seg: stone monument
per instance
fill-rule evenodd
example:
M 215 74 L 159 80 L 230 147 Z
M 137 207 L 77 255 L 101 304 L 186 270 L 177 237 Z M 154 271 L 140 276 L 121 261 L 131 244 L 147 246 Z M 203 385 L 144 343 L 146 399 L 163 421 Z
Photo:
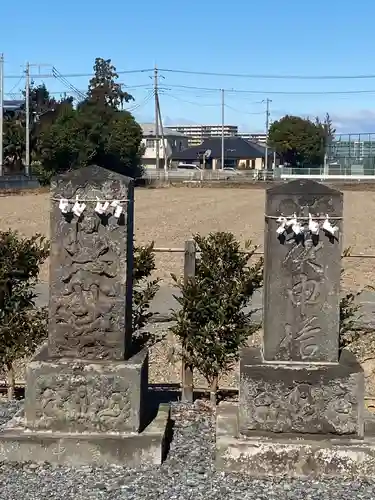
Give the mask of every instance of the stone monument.
M 67 463 L 68 465 L 126 463 L 132 466 L 144 462 L 158 464 L 162 461 L 169 418 L 169 407 L 161 405 L 154 420 L 150 423 L 147 403 L 148 381 L 148 349 L 133 353 L 132 336 L 132 297 L 134 193 L 133 180 L 105 169 L 93 166 L 80 169 L 56 178 L 51 186 L 51 227 L 50 292 L 48 342 L 36 355 L 27 368 L 24 412 L 10 421 L 0 434 L 0 460 Z
M 343 202 L 342 193 L 311 180 L 296 180 L 267 189 L 265 210 L 264 329 L 262 348 L 245 348 L 241 354 L 239 404 L 225 403 L 218 406 L 217 427 L 216 462 L 219 468 L 243 472 L 256 476 L 285 475 L 302 477 L 375 474 L 375 442 L 366 434 L 375 426 L 364 410 L 364 377 L 362 368 L 352 354 L 344 350 L 339 353 L 339 299 L 341 267 Z M 324 221 L 331 226 L 332 232 L 325 229 Z M 310 222 L 319 229 L 312 233 Z M 282 223 L 281 231 L 277 231 L 278 224 Z

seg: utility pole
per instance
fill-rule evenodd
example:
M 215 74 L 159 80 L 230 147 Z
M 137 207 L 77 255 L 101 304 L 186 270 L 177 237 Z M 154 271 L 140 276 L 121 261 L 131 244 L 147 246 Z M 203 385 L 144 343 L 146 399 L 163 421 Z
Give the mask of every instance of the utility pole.
M 25 156 L 25 175 L 29 177 L 30 169 L 30 65 L 28 61 L 26 64 L 25 76 L 26 75 L 25 89 L 25 93 L 26 123 L 26 137 L 25 143 L 26 147 Z
M 156 66 L 155 65 L 154 72 L 154 86 L 155 108 L 155 133 L 156 155 L 156 169 L 158 172 L 160 160 L 159 155 L 159 117 L 158 96 L 158 70 Z
M 224 89 L 221 89 L 221 119 L 222 123 L 221 132 L 221 168 L 223 171 L 224 167 L 225 158 L 224 141 L 224 132 L 225 112 L 225 111 Z
M 0 176 L 4 175 L 3 174 L 3 159 L 4 161 L 3 143 L 4 138 L 3 135 L 4 112 L 4 55 L 0 53 Z
M 262 102 L 266 102 L 266 138 L 265 149 L 264 168 L 266 172 L 268 169 L 268 142 L 269 122 L 269 117 L 270 115 L 269 106 L 272 101 L 271 99 L 268 98 Z
M 157 99 L 158 113 L 158 115 L 161 133 L 162 145 L 164 157 L 164 168 L 165 176 L 167 176 L 168 166 L 168 158 L 167 154 L 168 154 L 166 146 L 166 142 L 164 134 L 164 129 L 163 124 L 160 107 L 159 96 Z

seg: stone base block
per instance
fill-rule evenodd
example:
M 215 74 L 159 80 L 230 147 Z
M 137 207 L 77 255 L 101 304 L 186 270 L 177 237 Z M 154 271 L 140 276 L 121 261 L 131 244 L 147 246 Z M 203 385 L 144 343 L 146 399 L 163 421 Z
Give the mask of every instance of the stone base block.
M 241 435 L 255 431 L 282 432 L 291 432 L 311 434 L 330 434 L 363 436 L 364 380 L 363 369 L 352 354 L 344 350 L 340 357 L 339 363 L 282 363 L 264 361 L 260 349 L 250 348 L 242 352 L 240 372 L 240 401 L 239 424 Z
M 139 432 L 147 420 L 147 409 L 146 398 L 148 387 L 148 351 L 144 349 L 126 361 L 92 361 L 64 358 L 54 359 L 48 358 L 48 349 L 45 345 L 28 366 L 26 377 L 25 406 L 25 428 L 35 431 L 108 433 L 106 432 Z
M 32 431 L 25 429 L 23 413 L 15 417 L 0 431 L 0 461 L 21 463 L 30 461 L 37 463 L 47 462 L 54 464 L 71 466 L 94 465 L 126 465 L 130 467 L 134 467 L 142 464 L 157 465 L 161 464 L 167 452 L 170 440 L 170 406 L 164 404 L 159 406 L 157 416 L 147 428 L 141 433 L 76 433 Z
M 336 437 L 329 435 L 285 434 L 259 433 L 245 436 L 239 434 L 238 417 L 238 405 L 233 403 L 221 403 L 217 410 L 216 435 L 216 455 L 215 460 L 217 469 L 229 472 L 236 472 L 245 474 L 255 477 L 296 477 L 309 479 L 327 477 L 368 478 L 375 478 L 375 437 L 367 436 L 363 439 L 356 439 L 342 436 Z

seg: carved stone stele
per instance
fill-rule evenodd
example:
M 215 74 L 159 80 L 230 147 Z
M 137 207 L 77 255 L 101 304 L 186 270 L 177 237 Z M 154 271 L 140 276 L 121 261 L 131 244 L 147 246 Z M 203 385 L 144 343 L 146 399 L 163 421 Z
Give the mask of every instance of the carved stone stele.
M 49 353 L 53 357 L 68 357 L 93 360 L 97 359 L 120 360 L 129 357 L 131 350 L 131 327 L 132 293 L 134 192 L 132 179 L 99 167 L 86 167 L 58 177 L 51 184 L 51 240 L 50 275 Z M 65 215 L 60 212 L 58 199 L 64 198 L 75 201 L 76 197 L 87 205 L 80 218 L 69 213 Z M 95 212 L 96 199 L 109 201 L 119 200 L 124 211 L 119 218 L 115 218 L 113 207 L 102 217 Z

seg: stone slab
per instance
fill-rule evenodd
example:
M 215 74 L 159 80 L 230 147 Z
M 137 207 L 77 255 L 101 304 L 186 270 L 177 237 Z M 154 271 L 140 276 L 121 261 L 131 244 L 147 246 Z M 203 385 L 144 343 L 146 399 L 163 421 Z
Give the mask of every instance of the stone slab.
M 225 402 L 219 405 L 217 409 L 215 462 L 217 470 L 246 474 L 255 477 L 296 477 L 306 479 L 321 479 L 326 477 L 369 478 L 375 478 L 375 439 L 373 434 L 361 439 L 342 437 L 303 435 L 284 435 L 276 434 L 244 436 L 239 434 L 238 421 L 238 404 Z
M 91 166 L 78 169 L 53 179 L 51 186 L 51 201 L 50 230 L 51 234 L 49 308 L 49 350 L 51 356 L 68 357 L 84 359 L 105 359 L 120 360 L 129 356 L 131 351 L 132 281 L 133 263 L 134 203 L 134 192 L 133 179 L 97 166 Z M 59 200 L 63 198 L 74 201 L 77 197 L 87 205 L 82 215 L 78 218 L 71 213 L 64 215 L 59 208 Z M 123 212 L 119 218 L 114 217 L 113 209 L 106 215 L 100 216 L 95 211 L 96 199 L 103 201 L 118 200 L 122 202 Z
M 52 359 L 48 358 L 48 347 L 44 346 L 28 366 L 26 374 L 25 409 L 26 427 L 31 430 L 62 432 L 138 432 L 144 423 L 147 408 L 146 401 L 148 386 L 148 351 L 144 349 L 126 361 L 93 361 L 62 358 Z
M 74 467 L 83 465 L 104 466 L 125 464 L 129 467 L 134 467 L 145 464 L 152 465 L 160 465 L 165 458 L 171 437 L 170 405 L 163 404 L 159 406 L 157 416 L 142 433 L 71 433 L 31 431 L 25 429 L 22 413 L 10 421 L 0 432 L 0 461 L 22 463 L 22 462 L 49 463 Z
M 254 431 L 264 431 L 280 433 L 298 432 L 296 433 L 351 435 L 363 436 L 364 373 L 362 368 L 352 353 L 343 349 L 339 363 L 323 364 L 287 363 L 283 364 L 264 361 L 260 348 L 251 348 L 243 350 L 240 363 L 239 420 L 240 432 L 244 434 Z
M 327 214 L 331 217 L 343 217 L 343 193 L 311 180 L 302 179 L 290 182 L 267 190 L 265 208 L 266 217 L 265 221 L 264 304 L 264 358 L 270 361 L 333 362 L 338 360 L 340 276 L 341 270 L 342 235 L 342 220 L 334 220 L 333 223 L 339 227 L 338 239 L 330 238 L 322 230 L 318 239 L 313 239 L 307 229 L 308 220 L 303 221 L 306 223 L 304 240 L 298 237 L 290 230 L 285 238 L 278 238 L 276 231 L 278 224 L 276 220 L 280 215 L 288 216 L 307 217 L 309 213 L 315 216 L 323 217 Z

